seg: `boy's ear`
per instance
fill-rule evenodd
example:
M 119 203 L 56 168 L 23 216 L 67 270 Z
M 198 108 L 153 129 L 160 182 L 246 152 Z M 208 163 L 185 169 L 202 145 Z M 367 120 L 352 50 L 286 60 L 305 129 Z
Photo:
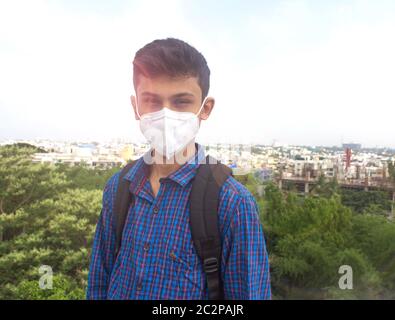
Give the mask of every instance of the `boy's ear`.
M 201 110 L 199 118 L 202 120 L 207 120 L 210 115 L 212 110 L 214 107 L 215 103 L 215 99 L 211 97 L 207 97 L 204 105 Z
M 136 121 L 137 120 L 139 120 L 140 119 L 138 115 L 137 110 L 136 97 L 133 95 L 131 95 L 130 100 L 131 98 L 131 102 L 133 109 Z

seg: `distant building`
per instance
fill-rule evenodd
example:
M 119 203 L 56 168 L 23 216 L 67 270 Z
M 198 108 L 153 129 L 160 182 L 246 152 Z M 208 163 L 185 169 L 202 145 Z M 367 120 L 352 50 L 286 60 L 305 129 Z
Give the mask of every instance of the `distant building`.
M 343 149 L 347 149 L 348 148 L 355 151 L 356 150 L 360 150 L 361 148 L 361 144 L 353 143 L 346 143 L 342 145 Z

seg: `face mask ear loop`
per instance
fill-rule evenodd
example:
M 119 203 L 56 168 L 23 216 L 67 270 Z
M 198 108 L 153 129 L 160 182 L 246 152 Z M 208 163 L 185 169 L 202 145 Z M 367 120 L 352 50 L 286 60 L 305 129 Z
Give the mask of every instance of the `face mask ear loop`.
M 206 99 L 209 97 L 207 96 L 206 95 L 205 99 L 204 99 L 202 104 L 200 108 L 196 114 L 197 118 L 198 117 L 206 102 Z
M 137 93 L 135 97 L 136 105 L 136 112 L 139 118 L 138 120 L 141 120 L 141 115 L 139 113 L 138 106 L 137 95 Z

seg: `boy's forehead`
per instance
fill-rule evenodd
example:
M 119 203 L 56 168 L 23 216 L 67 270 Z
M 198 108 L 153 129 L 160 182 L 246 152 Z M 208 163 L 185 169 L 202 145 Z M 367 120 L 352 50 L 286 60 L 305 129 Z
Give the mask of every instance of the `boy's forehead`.
M 141 94 L 144 92 L 150 92 L 163 97 L 170 96 L 178 94 L 182 92 L 187 92 L 199 98 L 202 94 L 198 81 L 198 77 L 186 76 L 178 77 L 160 76 L 152 78 L 149 78 L 142 75 L 139 75 L 138 83 L 136 88 L 137 94 Z

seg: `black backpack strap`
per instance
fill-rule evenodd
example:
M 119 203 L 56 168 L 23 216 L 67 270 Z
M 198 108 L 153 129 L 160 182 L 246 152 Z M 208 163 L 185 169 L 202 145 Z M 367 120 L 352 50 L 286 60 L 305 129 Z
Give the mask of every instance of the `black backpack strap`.
M 200 164 L 193 182 L 190 197 L 190 224 L 193 242 L 196 250 L 202 261 L 204 271 L 206 274 L 209 299 L 214 300 L 223 299 L 223 290 L 220 267 L 222 250 L 221 238 L 218 226 L 218 207 L 220 191 L 222 185 L 231 173 L 231 169 L 220 163 L 214 158 L 207 156 L 206 163 Z
M 130 205 L 133 200 L 132 194 L 130 193 L 129 188 L 130 182 L 123 178 L 129 171 L 135 163 L 135 161 L 132 161 L 125 166 L 121 171 L 119 177 L 119 181 L 116 196 L 115 202 L 113 208 L 113 212 L 115 216 L 114 220 L 116 224 L 116 236 L 115 251 L 114 260 L 117 256 L 121 246 L 122 236 L 124 226 L 129 209 Z

